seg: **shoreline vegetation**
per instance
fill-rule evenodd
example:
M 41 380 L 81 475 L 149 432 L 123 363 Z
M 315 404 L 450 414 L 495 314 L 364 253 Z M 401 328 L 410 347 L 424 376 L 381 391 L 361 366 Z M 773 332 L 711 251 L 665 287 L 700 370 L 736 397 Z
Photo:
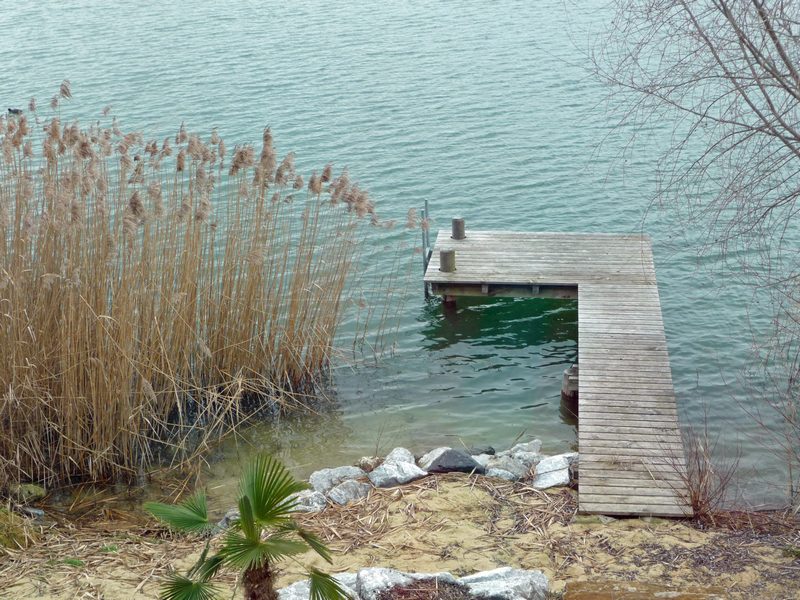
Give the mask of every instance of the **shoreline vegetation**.
M 228 148 L 215 129 L 203 138 L 182 126 L 174 138 L 146 139 L 141 132 L 123 132 L 105 108 L 102 119 L 84 128 L 61 117 L 61 103 L 72 96 L 69 82 L 65 80 L 44 117 L 32 98 L 27 110 L 0 116 L 0 220 L 5 236 L 0 248 L 0 422 L 0 491 L 29 480 L 50 486 L 78 482 L 142 482 L 153 466 L 186 467 L 253 413 L 269 415 L 315 403 L 324 385 L 336 331 L 347 300 L 346 285 L 359 265 L 366 239 L 363 223 L 379 224 L 373 201 L 350 177 L 346 168 L 335 175 L 330 163 L 306 179 L 296 171 L 293 153 L 277 158 L 270 129 L 264 129 L 260 150 L 248 144 Z

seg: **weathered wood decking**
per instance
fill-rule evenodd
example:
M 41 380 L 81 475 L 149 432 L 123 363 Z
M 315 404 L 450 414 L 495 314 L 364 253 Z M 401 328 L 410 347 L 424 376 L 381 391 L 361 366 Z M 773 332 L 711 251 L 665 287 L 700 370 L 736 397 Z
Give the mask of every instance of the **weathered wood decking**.
M 578 298 L 579 432 L 580 467 L 579 504 L 580 512 L 618 515 L 690 516 L 682 474 L 686 470 L 651 247 L 649 237 L 637 235 L 485 232 L 467 231 L 465 240 L 454 240 L 444 229 L 439 234 L 424 278 L 434 293 L 450 296 L 468 295 Z M 447 273 L 439 271 L 439 250 L 455 249 L 456 272 Z

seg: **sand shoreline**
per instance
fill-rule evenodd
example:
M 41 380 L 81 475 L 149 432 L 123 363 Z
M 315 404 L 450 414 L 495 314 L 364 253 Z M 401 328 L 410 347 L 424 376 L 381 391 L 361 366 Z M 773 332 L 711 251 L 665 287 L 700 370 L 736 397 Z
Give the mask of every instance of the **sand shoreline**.
M 459 575 L 506 566 L 541 570 L 549 577 L 556 598 L 568 582 L 601 580 L 646 582 L 677 586 L 714 586 L 724 589 L 730 598 L 800 598 L 800 563 L 800 559 L 785 552 L 785 548 L 800 546 L 800 534 L 775 518 L 728 519 L 735 527 L 702 528 L 693 522 L 658 519 L 603 519 L 576 515 L 575 491 L 567 488 L 543 492 L 524 484 L 454 473 L 432 476 L 401 487 L 372 491 L 368 498 L 344 507 L 330 507 L 321 513 L 302 515 L 297 519 L 326 539 L 335 557 L 331 568 L 312 556 L 301 556 L 298 561 L 342 573 L 376 565 L 418 572 L 447 571 Z M 0 573 L 6 582 L 0 598 L 37 598 L 51 600 L 71 598 L 157 598 L 159 579 L 171 569 L 186 570 L 198 555 L 200 543 L 174 535 L 138 515 L 102 510 L 78 523 L 65 523 L 39 531 L 36 541 L 29 549 L 11 552 L 0 558 Z M 301 566 L 286 562 L 279 582 L 284 586 L 303 577 Z M 223 588 L 234 589 L 235 578 L 228 573 L 220 580 Z

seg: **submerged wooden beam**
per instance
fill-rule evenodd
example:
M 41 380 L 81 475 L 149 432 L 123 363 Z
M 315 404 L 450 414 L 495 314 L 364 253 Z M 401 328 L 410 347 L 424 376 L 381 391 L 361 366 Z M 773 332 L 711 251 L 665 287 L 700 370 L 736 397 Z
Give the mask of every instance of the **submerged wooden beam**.
M 650 239 L 639 235 L 548 233 L 525 233 L 498 231 L 463 232 L 454 220 L 452 231 L 440 231 L 433 250 L 457 248 L 458 269 L 440 270 L 440 254 L 434 252 L 424 278 L 434 293 L 453 300 L 456 296 L 578 298 L 578 402 L 580 463 L 579 511 L 616 515 L 690 516 L 692 512 L 687 502 L 686 463 L 678 419 Z

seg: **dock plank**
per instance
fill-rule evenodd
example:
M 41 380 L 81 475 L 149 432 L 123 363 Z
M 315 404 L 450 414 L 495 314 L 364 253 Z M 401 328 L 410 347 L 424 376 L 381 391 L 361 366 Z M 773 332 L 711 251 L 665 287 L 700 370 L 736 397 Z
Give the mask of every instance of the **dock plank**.
M 449 231 L 441 230 L 438 235 L 424 279 L 438 293 L 445 295 L 508 295 L 566 297 L 577 289 L 578 306 L 579 422 L 578 436 L 580 456 L 579 507 L 580 512 L 619 515 L 687 516 L 692 514 L 686 500 L 686 466 L 650 237 L 638 234 L 583 234 L 548 232 L 467 231 L 464 240 L 452 240 Z M 456 250 L 456 271 L 446 273 L 439 270 L 439 250 Z

